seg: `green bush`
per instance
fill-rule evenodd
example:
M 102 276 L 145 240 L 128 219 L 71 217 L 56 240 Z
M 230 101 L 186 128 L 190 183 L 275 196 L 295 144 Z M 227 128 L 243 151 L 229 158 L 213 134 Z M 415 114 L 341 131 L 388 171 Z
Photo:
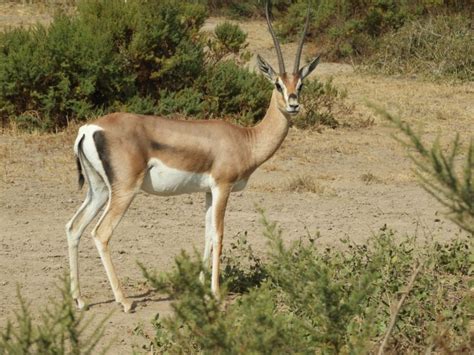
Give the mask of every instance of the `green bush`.
M 231 116 L 235 118 L 241 123 L 246 124 L 250 124 L 254 123 L 263 117 L 268 107 L 271 96 L 271 86 L 266 79 L 262 76 L 239 67 L 234 63 L 230 61 L 223 61 L 214 66 L 209 68 L 206 74 L 200 78 L 198 85 L 206 97 L 207 110 L 210 117 Z
M 38 127 L 48 129 L 58 126 L 64 126 L 70 118 L 86 118 L 95 107 L 100 107 L 103 103 L 103 98 L 114 94 L 117 88 L 127 85 L 128 78 L 119 78 L 114 74 L 117 69 L 115 58 L 111 53 L 111 46 L 106 34 L 96 33 L 76 20 L 58 16 L 49 29 L 39 26 L 29 30 L 14 30 L 0 35 L 0 114 L 5 117 L 17 116 L 36 110 L 41 121 L 35 123 Z
M 69 283 L 65 279 L 60 291 L 61 297 L 59 301 L 51 301 L 50 306 L 41 312 L 38 316 L 32 314 L 31 310 L 18 291 L 18 298 L 21 307 L 14 321 L 9 320 L 5 329 L 0 331 L 0 354 L 90 354 L 97 353 L 97 348 L 103 334 L 106 317 L 95 327 L 91 327 L 91 319 L 84 318 L 84 313 L 80 314 L 76 313 L 76 307 L 69 291 Z M 108 347 L 102 345 L 101 353 L 105 352 Z
M 246 35 L 238 26 L 227 23 L 217 26 L 215 35 L 209 39 L 199 31 L 207 15 L 205 7 L 194 1 L 169 0 L 157 2 L 138 0 L 123 1 L 119 0 L 83 0 L 78 3 L 76 15 L 58 14 L 49 27 L 39 25 L 31 29 L 16 29 L 0 34 L 0 115 L 3 121 L 12 121 L 22 128 L 51 130 L 66 126 L 70 120 L 84 120 L 89 117 L 115 110 L 133 111 L 138 113 L 169 114 L 174 113 L 205 118 L 227 116 L 245 123 L 252 123 L 263 117 L 268 99 L 265 95 L 269 93 L 268 86 L 260 77 L 224 60 L 229 54 L 243 62 L 250 56 L 245 51 Z
M 186 88 L 177 92 L 165 90 L 160 92 L 160 96 L 159 103 L 157 107 L 157 112 L 162 115 L 168 115 L 176 113 L 186 116 L 195 116 L 204 118 L 207 112 L 206 108 L 206 104 L 202 93 L 196 89 L 192 88 Z
M 208 44 L 209 49 L 208 56 L 211 65 L 212 64 L 217 63 L 230 54 L 244 62 L 248 61 L 251 55 L 249 52 L 243 51 L 249 44 L 246 42 L 247 34 L 241 30 L 239 26 L 225 21 L 224 23 L 218 24 L 215 29 L 215 40 L 209 39 Z
M 231 280 L 224 279 L 224 296 L 229 289 L 246 292 L 240 296 L 224 297 L 219 301 L 214 298 L 210 290 L 208 270 L 204 268 L 198 256 L 191 258 L 184 254 L 176 259 L 176 269 L 168 274 L 152 275 L 144 269 L 145 276 L 154 286 L 170 295 L 175 300 L 172 304 L 175 314 L 172 318 L 154 319 L 155 336 L 147 339 L 156 353 L 162 352 L 235 354 L 240 353 L 361 353 L 374 352 L 385 334 L 390 320 L 394 316 L 392 304 L 398 301 L 402 292 L 409 292 L 403 306 L 398 310 L 396 326 L 391 332 L 386 350 L 394 353 L 423 352 L 429 349 L 436 352 L 466 351 L 469 346 L 469 278 L 472 273 L 472 240 L 459 240 L 443 244 L 427 241 L 423 244 L 414 238 L 402 238 L 385 229 L 362 244 L 357 244 L 343 238 L 343 248 L 321 248 L 313 237 L 286 246 L 278 226 L 263 219 L 265 234 L 269 242 L 269 250 L 262 259 L 257 259 L 242 235 L 225 259 L 226 265 L 224 274 Z M 411 289 L 404 290 L 417 264 L 422 266 Z M 197 280 L 201 271 L 208 274 L 203 284 Z
M 79 3 L 77 16 L 58 15 L 49 27 L 39 25 L 31 30 L 19 29 L 3 33 L 0 37 L 0 109 L 3 117 L 14 118 L 30 111 L 39 111 L 40 128 L 48 129 L 65 126 L 70 119 L 84 119 L 98 110 L 106 110 L 117 102 L 124 102 L 137 95 L 158 97 L 158 88 L 163 87 L 173 90 L 182 88 L 199 74 L 203 66 L 204 54 L 202 41 L 196 36 L 206 16 L 204 7 L 174 0 L 155 2 L 109 0 L 104 2 L 88 0 Z
M 332 77 L 328 81 L 322 82 L 316 79 L 310 81 L 306 83 L 302 91 L 300 101 L 304 108 L 303 112 L 293 119 L 294 125 L 299 128 L 317 128 L 322 125 L 334 128 L 338 127 L 340 123 L 337 117 L 349 113 L 353 110 L 344 102 L 348 92 L 338 89 L 332 82 Z

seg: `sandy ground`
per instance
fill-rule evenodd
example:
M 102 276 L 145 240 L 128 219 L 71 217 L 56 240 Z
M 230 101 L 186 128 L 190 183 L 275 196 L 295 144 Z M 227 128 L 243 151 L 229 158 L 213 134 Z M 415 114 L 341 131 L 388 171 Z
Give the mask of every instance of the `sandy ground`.
M 250 241 L 257 251 L 265 247 L 257 206 L 265 209 L 268 218 L 278 222 L 284 231 L 284 236 L 289 242 L 309 233 L 321 232 L 320 246 L 337 246 L 340 238 L 347 236 L 353 240 L 361 242 L 384 226 L 394 229 L 400 235 L 408 234 L 438 240 L 456 238 L 464 234 L 442 214 L 443 210 L 418 184 L 405 148 L 391 138 L 393 130 L 374 116 L 364 103 L 369 100 L 401 115 L 430 140 L 439 132 L 449 141 L 459 131 L 465 139 L 474 135 L 474 84 L 454 85 L 424 82 L 412 79 L 375 76 L 357 73 L 348 65 L 322 63 L 314 74 L 324 80 L 333 77 L 336 86 L 347 89 L 349 102 L 354 105 L 354 112 L 343 119 L 354 127 L 324 130 L 320 133 L 292 129 L 280 150 L 254 174 L 245 192 L 232 195 L 227 212 L 224 250 L 237 233 L 247 231 Z M 22 134 L 9 131 L 0 135 L 0 327 L 5 327 L 6 321 L 19 306 L 15 291 L 18 285 L 24 297 L 36 309 L 42 308 L 59 295 L 56 286 L 68 271 L 67 250 L 64 226 L 82 202 L 86 190 L 78 191 L 72 147 L 77 127 L 72 127 L 66 131 L 55 135 Z M 98 319 L 114 311 L 107 322 L 104 343 L 112 342 L 111 353 L 130 352 L 130 345 L 144 343 L 135 330 L 141 323 L 148 332 L 149 323 L 158 311 L 162 315 L 170 314 L 170 301 L 151 291 L 146 284 L 136 263 L 138 261 L 151 268 L 170 270 L 174 257 L 183 249 L 190 252 L 203 249 L 204 217 L 204 196 L 199 194 L 166 198 L 139 194 L 116 231 L 111 243 L 113 259 L 127 292 L 137 302 L 136 313 L 124 314 L 115 303 L 96 249 L 88 231 L 84 234 L 80 248 L 80 265 L 81 285 L 84 297 L 91 305 L 87 315 Z M 249 34 L 250 50 L 275 63 L 271 40 L 262 22 L 248 22 L 241 25 Z M 302 176 L 310 176 L 316 184 L 315 192 L 293 192 L 288 189 L 289 183 Z M 287 66 L 291 68 L 295 44 L 283 45 Z M 313 55 L 317 49 L 314 45 L 306 48 L 306 55 Z M 205 26 L 210 29 L 221 19 L 211 19 Z M 359 123 L 366 120 L 374 122 L 366 126 Z

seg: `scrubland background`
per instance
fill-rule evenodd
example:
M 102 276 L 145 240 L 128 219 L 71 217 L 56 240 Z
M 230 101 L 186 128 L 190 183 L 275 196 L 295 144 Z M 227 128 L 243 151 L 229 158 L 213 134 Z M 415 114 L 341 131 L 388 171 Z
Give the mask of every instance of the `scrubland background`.
M 134 314 L 123 314 L 115 304 L 99 256 L 87 231 L 80 246 L 81 291 L 91 307 L 82 316 L 94 318 L 93 327 L 108 314 L 96 350 L 110 345 L 110 353 L 138 351 L 173 352 L 375 352 L 388 332 L 387 350 L 393 352 L 471 352 L 472 346 L 472 295 L 468 294 L 472 275 L 472 255 L 474 94 L 474 43 L 471 1 L 405 0 L 312 1 L 311 22 L 303 53 L 303 62 L 321 53 L 322 61 L 303 89 L 304 112 L 299 115 L 281 149 L 254 174 L 245 192 L 232 195 L 226 217 L 224 279 L 230 292 L 221 302 L 211 301 L 206 287 L 192 281 L 200 266 L 194 252 L 203 248 L 204 220 L 204 196 L 196 195 L 162 198 L 139 194 L 111 240 L 114 262 L 128 294 L 137 302 Z M 75 312 L 59 280 L 68 273 L 67 248 L 64 226 L 82 202 L 85 192 L 78 191 L 72 145 L 80 123 L 115 110 L 168 116 L 180 119 L 223 119 L 252 126 L 264 116 L 272 88 L 255 70 L 255 54 L 260 54 L 277 68 L 273 43 L 265 25 L 263 1 L 46 1 L 0 2 L 0 115 L 2 122 L 0 141 L 0 302 L 1 352 L 12 353 L 22 348 L 85 352 L 90 326 L 80 335 Z M 423 176 L 436 184 L 445 173 L 449 197 L 461 210 L 443 206 L 420 185 L 419 168 L 408 156 L 419 156 L 413 144 L 403 145 L 392 136 L 404 137 L 402 131 L 371 109 L 369 103 L 386 110 L 408 124 L 429 150 L 439 136 L 439 147 L 420 159 L 423 167 L 435 167 Z M 273 1 L 274 25 L 280 38 L 287 68 L 291 69 L 305 14 L 307 1 Z M 144 278 L 137 261 L 148 270 L 171 271 L 182 250 L 191 256 L 178 258 L 179 272 Z M 395 307 L 418 264 L 422 265 L 402 311 Z M 436 154 L 460 147 L 440 170 L 436 168 Z M 7 323 L 21 309 L 17 288 L 30 306 L 19 322 Z M 53 300 L 60 303 L 47 318 L 56 326 L 41 326 L 43 310 Z M 394 330 L 387 330 L 391 316 L 399 315 Z M 30 320 L 34 331 L 24 333 Z M 282 234 L 269 221 L 276 221 Z M 172 316 L 172 323 L 161 319 Z

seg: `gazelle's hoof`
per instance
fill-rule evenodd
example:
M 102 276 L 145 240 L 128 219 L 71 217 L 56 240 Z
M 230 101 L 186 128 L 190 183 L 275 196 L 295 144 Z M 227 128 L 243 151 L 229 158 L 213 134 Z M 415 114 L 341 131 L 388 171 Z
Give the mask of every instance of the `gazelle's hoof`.
M 124 312 L 127 313 L 133 311 L 134 307 L 134 302 L 128 299 L 124 299 L 124 300 L 120 302 L 122 304 Z
M 82 298 L 79 297 L 79 298 L 74 299 L 75 302 L 78 309 L 79 310 L 86 310 L 87 308 L 85 303 L 82 299 Z

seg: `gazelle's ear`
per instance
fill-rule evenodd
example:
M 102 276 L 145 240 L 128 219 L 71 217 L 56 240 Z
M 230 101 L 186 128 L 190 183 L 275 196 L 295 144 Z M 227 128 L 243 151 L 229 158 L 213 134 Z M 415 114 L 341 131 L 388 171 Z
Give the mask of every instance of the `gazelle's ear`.
M 316 67 L 319 63 L 320 59 L 320 56 L 319 56 L 315 58 L 309 63 L 299 70 L 300 78 L 303 79 L 309 75 Z
M 275 83 L 277 76 L 277 75 L 274 70 L 268 62 L 267 62 L 259 55 L 257 55 L 257 63 L 260 70 L 264 75 L 270 82 Z

